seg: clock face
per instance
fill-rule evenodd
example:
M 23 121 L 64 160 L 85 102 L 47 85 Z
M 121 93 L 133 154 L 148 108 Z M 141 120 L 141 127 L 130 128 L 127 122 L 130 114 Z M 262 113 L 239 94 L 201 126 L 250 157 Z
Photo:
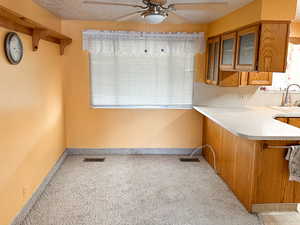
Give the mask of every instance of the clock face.
M 6 35 L 5 44 L 6 55 L 10 63 L 15 65 L 19 63 L 22 60 L 23 56 L 23 46 L 21 40 L 17 34 L 13 32 L 11 32 Z

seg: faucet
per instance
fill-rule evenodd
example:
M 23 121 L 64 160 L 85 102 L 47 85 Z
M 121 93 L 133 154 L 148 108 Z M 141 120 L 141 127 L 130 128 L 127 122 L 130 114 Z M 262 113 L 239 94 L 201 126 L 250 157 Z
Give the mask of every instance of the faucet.
M 282 105 L 283 106 L 287 106 L 288 105 L 288 101 L 289 91 L 290 87 L 295 86 L 299 87 L 300 90 L 300 85 L 296 84 L 292 84 L 288 85 L 288 86 L 286 90 L 284 101 Z

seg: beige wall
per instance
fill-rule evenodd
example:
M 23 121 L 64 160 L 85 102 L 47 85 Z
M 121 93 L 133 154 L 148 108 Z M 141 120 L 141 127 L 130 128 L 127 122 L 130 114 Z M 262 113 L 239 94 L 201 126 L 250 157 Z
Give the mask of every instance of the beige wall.
M 297 4 L 297 0 L 261 0 L 262 2 L 261 20 L 288 20 L 290 21 L 295 19 L 296 13 Z
M 91 109 L 89 101 L 89 61 L 87 52 L 82 51 L 82 31 L 86 29 L 115 30 L 158 31 L 184 31 L 188 32 L 197 31 L 206 31 L 206 25 L 158 25 L 154 26 L 138 23 L 88 22 L 90 21 L 62 21 L 62 32 L 74 39 L 71 46 L 67 48 L 64 61 L 66 80 L 65 92 L 66 118 L 66 144 L 68 148 L 153 148 L 157 147 L 168 148 L 187 148 L 194 147 L 201 144 L 201 140 L 202 118 L 198 113 L 192 110 L 154 110 L 132 109 Z
M 31 43 L 31 36 L 20 34 L 24 47 L 24 57 L 22 62 L 16 66 L 10 65 L 7 61 L 4 53 L 3 44 L 5 36 L 8 30 L 0 28 L 0 122 L 0 132 L 1 136 L 0 141 L 1 146 L 0 151 L 1 156 L 0 165 L 0 225 L 8 225 L 31 196 L 64 151 L 63 94 L 62 57 L 59 56 L 59 51 L 58 46 L 52 43 L 41 41 L 39 51 L 33 53 Z M 22 11 L 26 14 L 38 18 L 40 22 L 48 20 L 50 25 L 60 26 L 57 19 L 52 17 L 45 11 L 33 5 L 31 1 L 10 0 L 8 1 L 0 1 L 1 6 L 4 2 L 13 8 Z
M 254 1 L 247 5 L 213 22 L 209 24 L 208 25 L 208 35 L 209 37 L 221 34 L 221 33 L 229 31 L 245 25 L 253 23 L 259 21 L 261 16 L 261 1 L 263 0 L 254 0 Z

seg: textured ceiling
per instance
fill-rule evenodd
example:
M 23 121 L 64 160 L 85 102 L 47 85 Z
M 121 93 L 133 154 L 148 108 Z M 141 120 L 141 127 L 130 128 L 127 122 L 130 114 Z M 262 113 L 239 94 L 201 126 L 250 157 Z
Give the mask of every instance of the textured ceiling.
M 47 9 L 56 15 L 64 19 L 92 20 L 114 20 L 120 16 L 136 11 L 135 8 L 128 7 L 95 5 L 89 5 L 81 3 L 85 0 L 33 0 L 38 4 Z M 194 3 L 203 2 L 228 2 L 228 5 L 222 7 L 217 10 L 193 11 L 178 10 L 176 13 L 188 19 L 192 23 L 205 23 L 210 22 L 223 16 L 253 1 L 254 0 L 168 0 L 167 4 L 176 3 L 185 3 L 190 2 Z M 98 0 L 104 2 L 127 3 L 142 4 L 142 0 Z M 140 16 L 135 16 L 127 21 L 144 21 Z

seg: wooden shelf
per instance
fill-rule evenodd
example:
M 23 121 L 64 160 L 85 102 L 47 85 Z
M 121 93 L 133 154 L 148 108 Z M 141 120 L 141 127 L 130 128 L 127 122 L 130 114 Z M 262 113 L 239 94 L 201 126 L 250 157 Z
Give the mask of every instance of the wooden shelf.
M 14 31 L 23 33 L 32 36 L 32 43 L 33 51 L 37 51 L 39 47 L 39 42 L 41 39 L 58 44 L 60 47 L 60 55 L 63 55 L 66 46 L 72 43 L 72 39 L 64 35 L 50 29 L 38 23 L 15 12 L 0 5 L 0 26 Z

